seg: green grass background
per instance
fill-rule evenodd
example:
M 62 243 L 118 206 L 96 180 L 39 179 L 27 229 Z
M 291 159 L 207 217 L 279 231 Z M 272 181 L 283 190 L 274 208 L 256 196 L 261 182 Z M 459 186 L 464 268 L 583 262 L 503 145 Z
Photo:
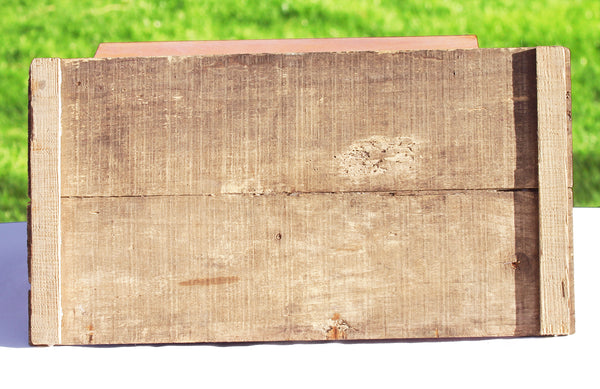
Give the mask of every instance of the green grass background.
M 477 34 L 481 47 L 508 47 L 550 45 L 562 45 L 571 48 L 575 199 L 575 206 L 599 206 L 600 200 L 600 95 L 600 1 L 521 0 L 517 1 L 444 1 L 440 0 L 374 1 L 261 1 L 223 0 L 197 1 L 185 0 L 96 2 L 87 0 L 67 1 L 48 1 L 36 0 L 14 1 L 0 0 L 0 222 L 26 221 L 27 187 L 27 84 L 29 64 L 34 57 L 91 57 L 99 42 L 168 40 L 249 39 L 274 38 L 392 36 Z

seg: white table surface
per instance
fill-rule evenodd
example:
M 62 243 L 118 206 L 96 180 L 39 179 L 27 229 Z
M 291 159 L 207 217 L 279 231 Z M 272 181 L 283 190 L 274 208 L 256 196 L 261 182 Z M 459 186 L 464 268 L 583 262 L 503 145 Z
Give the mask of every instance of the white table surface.
M 455 387 L 526 387 L 600 388 L 598 373 L 600 366 L 599 316 L 600 280 L 600 208 L 575 208 L 574 213 L 574 245 L 575 269 L 576 335 L 560 337 L 443 341 L 411 341 L 344 343 L 257 344 L 228 346 L 190 345 L 104 347 L 29 347 L 27 339 L 27 306 L 26 223 L 0 223 L 0 388 L 27 387 L 126 387 L 200 387 L 217 385 L 221 387 L 289 387 L 308 386 L 333 388 L 356 387 Z

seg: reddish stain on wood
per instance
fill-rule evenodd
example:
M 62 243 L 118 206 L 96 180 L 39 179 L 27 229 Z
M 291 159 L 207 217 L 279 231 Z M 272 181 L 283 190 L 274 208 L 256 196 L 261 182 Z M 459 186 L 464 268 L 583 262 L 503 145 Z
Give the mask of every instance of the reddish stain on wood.
M 93 324 L 89 324 L 87 328 L 88 330 L 88 343 L 90 343 L 90 345 L 93 341 L 94 335 L 94 328 Z
M 239 277 L 235 276 L 230 276 L 226 277 L 216 277 L 208 278 L 194 279 L 180 282 L 179 285 L 184 286 L 207 286 L 212 285 L 227 284 L 235 282 L 239 280 Z
M 351 328 L 346 321 L 342 319 L 339 313 L 334 313 L 331 319 L 331 323 L 329 327 L 326 332 L 326 336 L 327 340 L 342 340 L 347 339 L 347 330 Z

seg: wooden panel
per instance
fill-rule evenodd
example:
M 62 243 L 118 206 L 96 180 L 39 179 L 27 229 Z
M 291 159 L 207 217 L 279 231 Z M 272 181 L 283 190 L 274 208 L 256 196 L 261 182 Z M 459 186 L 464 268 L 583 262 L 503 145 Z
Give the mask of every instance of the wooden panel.
M 63 198 L 63 284 L 68 285 L 63 294 L 63 342 L 67 344 L 167 342 L 360 339 L 533 335 L 539 332 L 537 198 L 535 192 L 473 191 L 398 195 L 369 193 L 279 195 L 161 196 L 151 197 Z
M 60 118 L 61 114 L 60 99 L 60 63 L 57 58 L 47 60 L 34 60 L 31 65 L 29 91 L 30 99 L 29 146 L 29 195 L 31 200 L 28 218 L 28 237 L 29 275 L 31 285 L 30 302 L 30 341 L 35 344 L 56 344 L 61 342 L 60 326 L 61 306 L 60 250 L 61 242 L 60 219 Z
M 119 57 L 215 55 L 261 53 L 293 53 L 316 52 L 366 51 L 444 49 L 462 49 L 478 47 L 477 37 L 473 35 L 466 35 L 462 36 L 435 36 L 411 37 L 340 38 L 249 40 L 217 41 L 146 42 L 100 43 L 94 58 Z
M 538 127 L 540 218 L 540 266 L 541 334 L 568 334 L 574 332 L 573 269 L 572 246 L 572 167 L 571 156 L 570 95 L 569 50 L 561 47 L 543 47 L 537 49 Z
M 476 50 L 426 51 L 391 53 L 347 53 L 283 55 L 278 54 L 195 57 L 64 60 L 62 195 L 79 196 L 239 193 L 377 191 L 432 189 L 533 188 L 537 187 L 535 51 L 518 49 L 484 49 Z

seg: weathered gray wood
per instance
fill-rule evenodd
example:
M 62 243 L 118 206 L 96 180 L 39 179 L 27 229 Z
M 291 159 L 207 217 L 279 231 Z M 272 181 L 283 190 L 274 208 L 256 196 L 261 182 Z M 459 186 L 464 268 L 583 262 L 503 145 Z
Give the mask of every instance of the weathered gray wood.
M 476 50 L 428 51 L 388 53 L 333 53 L 212 56 L 196 57 L 64 60 L 63 175 L 62 196 L 158 195 L 171 194 L 317 192 L 504 188 L 533 188 L 537 187 L 535 97 L 535 54 L 528 55 L 521 49 L 484 49 Z M 515 102 L 529 104 L 531 119 L 515 131 Z

